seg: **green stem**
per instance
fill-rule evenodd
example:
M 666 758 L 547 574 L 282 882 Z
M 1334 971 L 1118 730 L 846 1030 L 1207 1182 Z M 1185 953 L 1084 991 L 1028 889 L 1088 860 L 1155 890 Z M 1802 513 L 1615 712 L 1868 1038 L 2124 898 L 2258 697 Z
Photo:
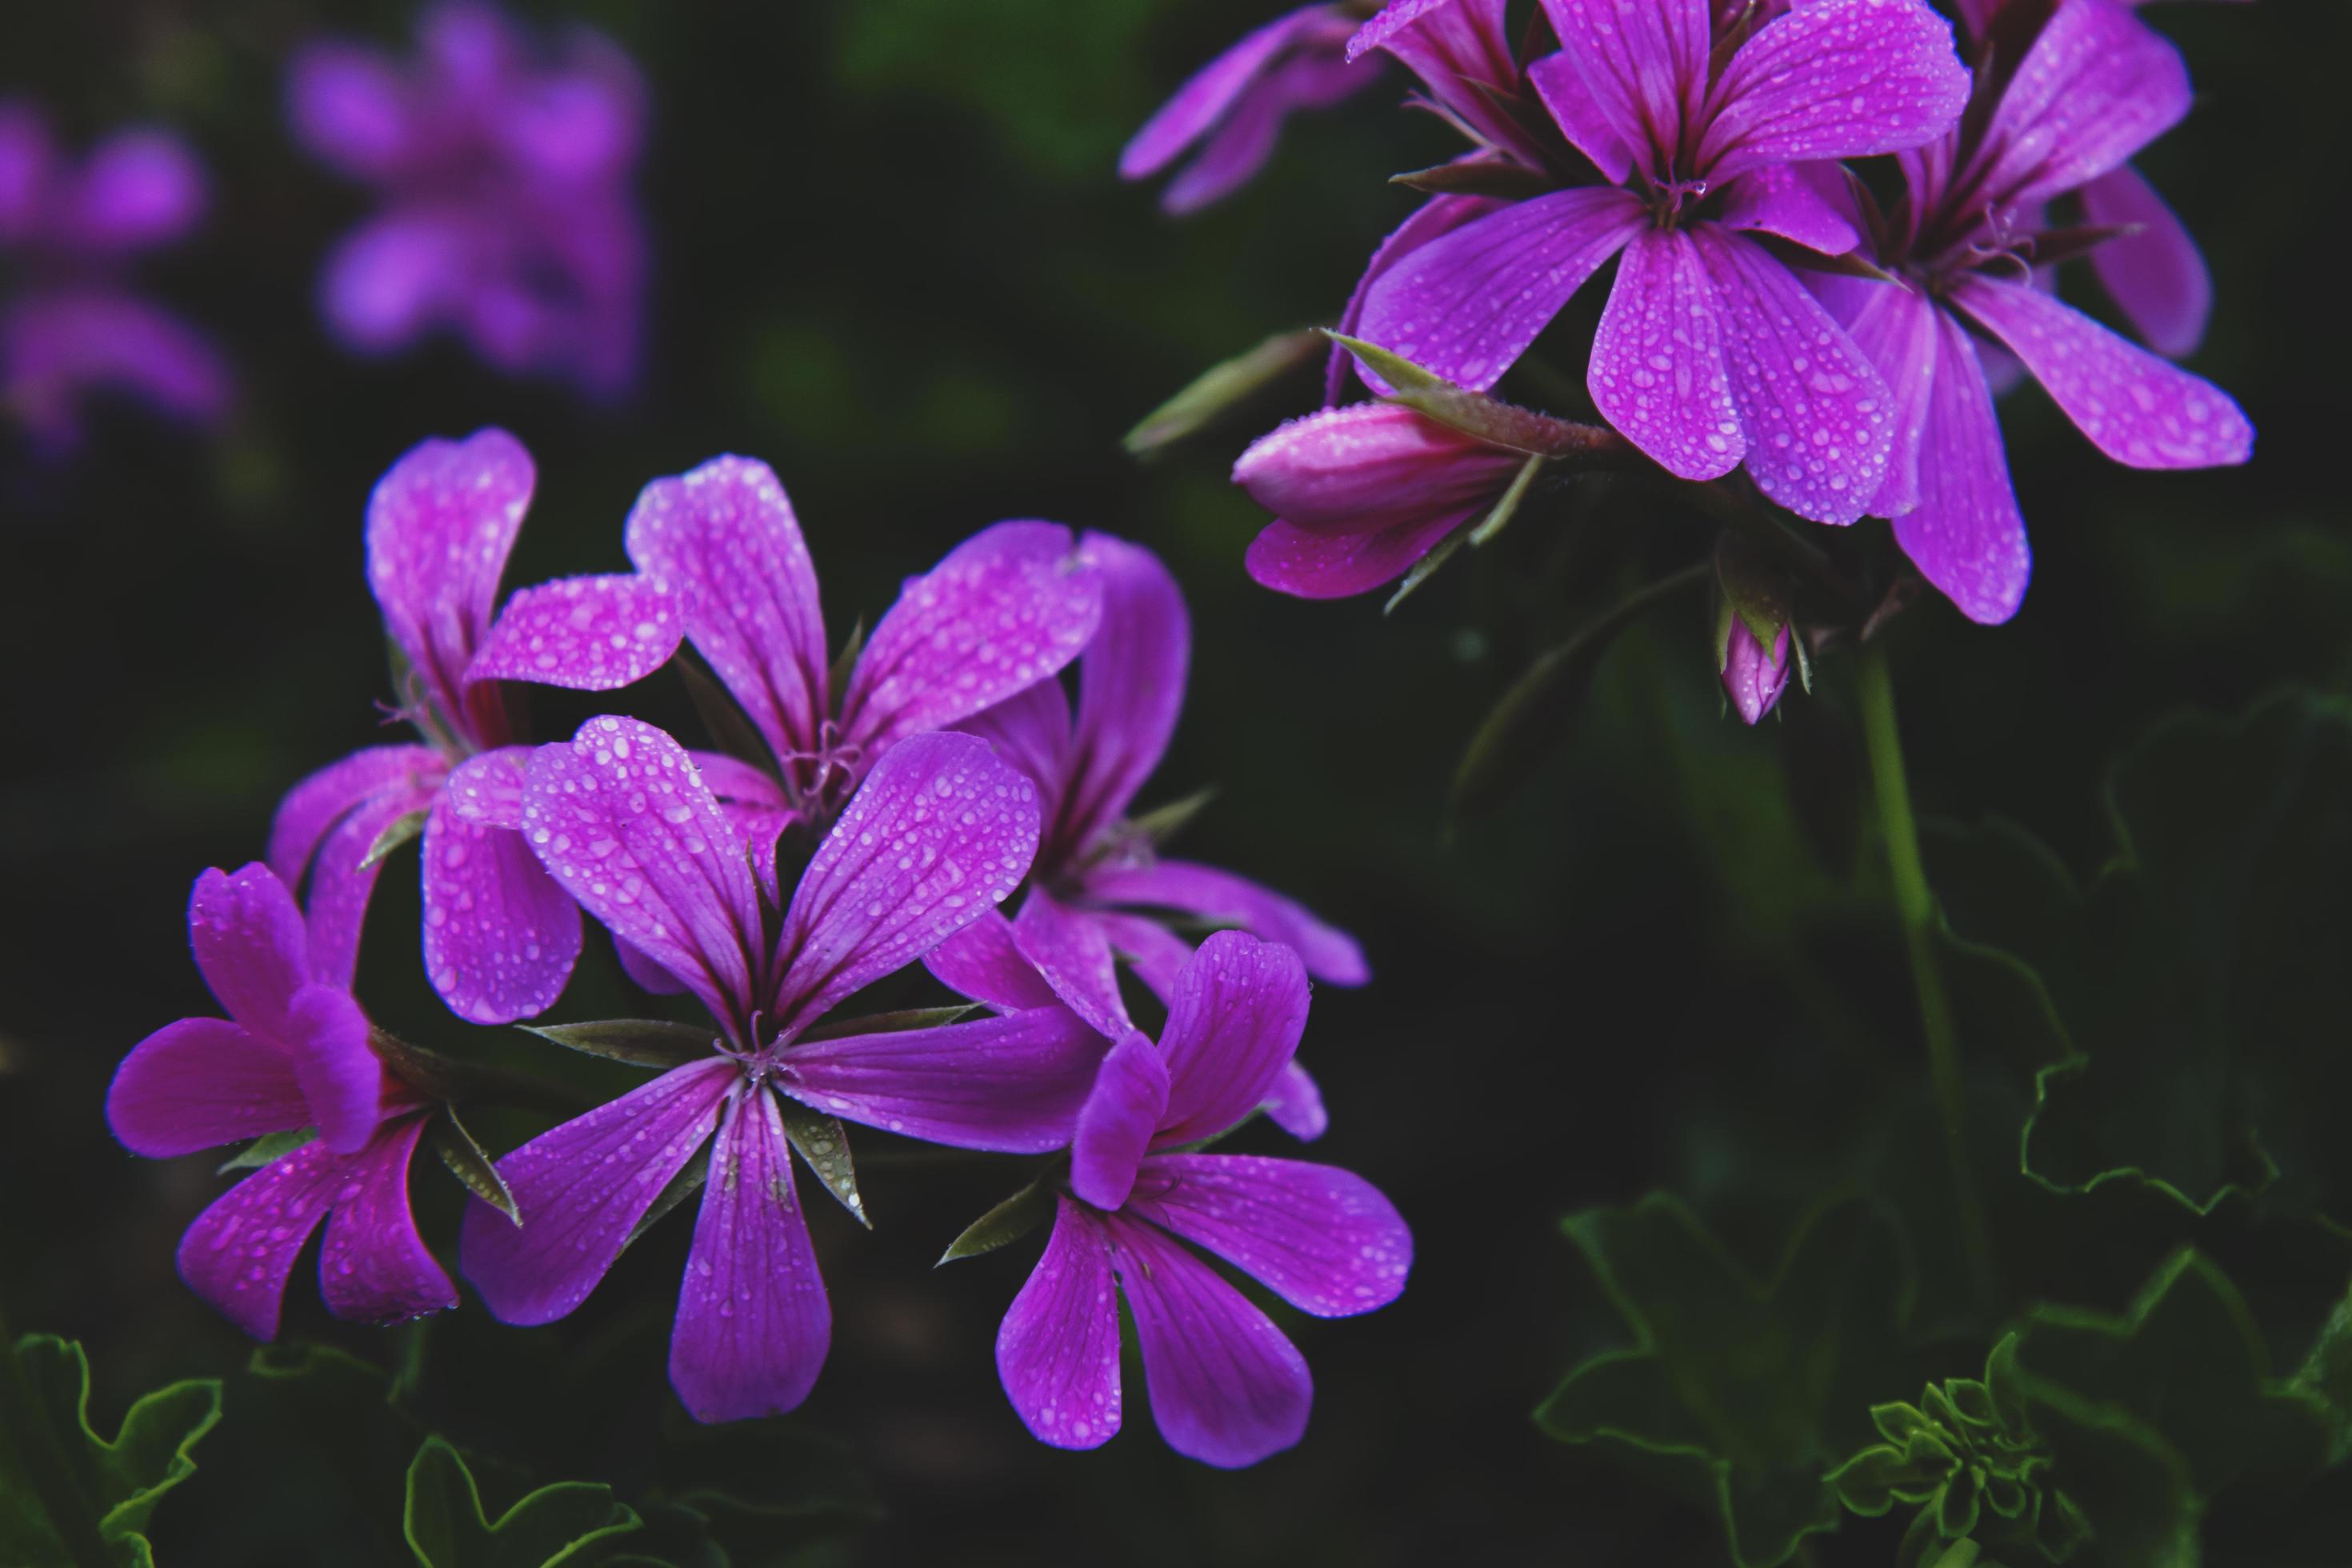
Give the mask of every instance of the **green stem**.
M 1972 1173 L 1959 1045 L 1951 1005 L 1936 957 L 1937 910 L 1925 874 L 1902 750 L 1890 672 L 1884 647 L 1874 643 L 1862 648 L 1858 673 L 1861 716 L 1897 911 L 1903 926 L 1957 1197 L 1963 1246 L 1987 1305 L 1999 1299 L 1989 1230 Z
M 67 1549 L 76 1568 L 109 1568 L 113 1558 L 100 1533 L 94 1513 L 76 1479 L 60 1437 L 42 1411 L 5 1319 L 0 1319 L 0 1448 L 11 1447 L 39 1503 Z

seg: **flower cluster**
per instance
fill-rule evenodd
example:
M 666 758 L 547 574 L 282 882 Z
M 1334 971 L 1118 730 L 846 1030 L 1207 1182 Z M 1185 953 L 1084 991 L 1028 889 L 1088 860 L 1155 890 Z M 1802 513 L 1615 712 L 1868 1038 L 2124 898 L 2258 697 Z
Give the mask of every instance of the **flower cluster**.
M 1245 1465 L 1299 1439 L 1311 1395 L 1303 1359 L 1263 1311 L 1183 1244 L 1213 1252 L 1309 1315 L 1353 1315 L 1396 1298 L 1410 1265 L 1411 1236 L 1383 1196 L 1349 1173 L 1292 1160 L 1202 1152 L 1261 1109 L 1301 1138 L 1324 1131 L 1320 1094 L 1293 1060 L 1308 1015 L 1308 975 L 1353 985 L 1370 978 L 1356 942 L 1290 900 L 1227 871 L 1157 853 L 1178 812 L 1129 816 L 1180 714 L 1191 639 L 1182 597 L 1161 563 L 1132 543 L 1033 521 L 985 528 L 914 579 L 855 649 L 832 656 L 810 554 L 782 488 L 764 464 L 728 456 L 645 487 L 623 530 L 633 573 L 558 579 L 499 598 L 504 563 L 532 497 L 532 461 L 509 435 L 422 444 L 385 474 L 367 505 L 367 571 L 393 647 L 397 712 L 420 740 L 359 752 L 299 783 L 278 812 L 266 864 L 200 878 L 189 918 L 198 963 L 229 1017 L 182 1019 L 141 1043 L 116 1076 L 108 1114 L 125 1145 L 157 1157 L 257 1138 L 235 1163 L 257 1167 L 193 1225 L 179 1253 L 183 1279 L 247 1331 L 268 1338 L 306 1238 L 326 1219 L 321 1291 L 337 1316 L 386 1322 L 456 1305 L 456 1293 L 410 1217 L 405 1170 L 425 1131 L 472 1191 L 458 1261 L 496 1317 L 537 1325 L 572 1311 L 635 1236 L 698 1184 L 703 1191 L 671 1340 L 671 1381 L 696 1417 L 720 1422 L 793 1409 L 824 1362 L 832 1319 L 793 1169 L 796 1154 L 861 1222 L 865 1215 L 841 1121 L 1032 1162 L 1031 1204 L 1058 1212 L 1044 1259 L 1005 1321 L 998 1358 L 1015 1410 L 1045 1442 L 1092 1447 L 1120 1425 L 1115 1279 L 1136 1317 L 1154 1416 L 1172 1447 L 1214 1465 Z M 650 991 L 690 994 L 705 1022 L 549 1025 L 546 1038 L 662 1071 L 492 1162 L 456 1118 L 461 1101 L 549 1092 L 372 1026 L 351 991 L 370 889 L 385 858 L 421 837 L 425 971 L 456 1016 L 483 1025 L 538 1016 L 558 1002 L 583 949 L 582 910 L 609 931 L 627 971 Z M 610 691 L 651 675 L 686 643 L 702 658 L 713 731 L 732 751 L 695 752 L 644 721 L 607 712 L 554 744 L 525 740 L 520 685 Z M 865 988 L 919 963 L 970 1002 L 927 1014 L 855 1015 Z M 1123 966 L 1159 1020 L 1156 1040 L 1134 1021 Z M 1079 668 L 1076 718 L 1059 674 Z

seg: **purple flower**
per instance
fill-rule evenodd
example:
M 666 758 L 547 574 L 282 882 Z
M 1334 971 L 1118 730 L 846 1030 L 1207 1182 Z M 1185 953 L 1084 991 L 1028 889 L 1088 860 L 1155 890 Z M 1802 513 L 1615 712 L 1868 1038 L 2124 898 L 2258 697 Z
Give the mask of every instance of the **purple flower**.
M 1139 131 L 1122 153 L 1118 172 L 1125 180 L 1149 179 L 1192 153 L 1162 194 L 1161 205 L 1171 214 L 1188 214 L 1218 201 L 1249 181 L 1270 158 L 1284 121 L 1292 110 L 1327 109 L 1372 83 L 1378 74 L 1370 68 L 1352 68 L 1344 47 L 1355 26 L 1353 8 L 1342 2 L 1306 5 L 1255 30 L 1200 70 Z
M 186 1154 L 234 1142 L 315 1126 L 318 1136 L 280 1155 L 214 1202 L 187 1229 L 177 1254 L 179 1272 L 192 1289 L 255 1338 L 275 1337 L 286 1283 L 312 1231 L 328 1221 L 320 1269 L 322 1296 L 336 1317 L 372 1323 L 394 1322 L 457 1305 L 456 1292 L 417 1233 L 409 1207 L 406 1170 L 432 1104 L 386 1071 L 369 1046 L 370 1024 L 345 987 L 314 979 L 302 918 L 290 895 L 266 867 L 255 863 L 232 875 L 210 868 L 196 880 L 189 910 L 190 937 L 200 971 L 230 1018 L 184 1018 L 149 1036 L 123 1060 L 110 1089 L 106 1113 L 115 1135 L 133 1152 L 154 1159 Z
M 1707 0 L 1545 0 L 1563 49 L 1528 67 L 1528 76 L 1559 130 L 1610 184 L 1557 190 L 1492 211 L 1395 258 L 1366 290 L 1358 333 L 1453 381 L 1483 391 L 1502 375 L 1590 276 L 1622 252 L 1591 355 L 1588 385 L 1604 417 L 1652 458 L 1684 479 L 1714 479 L 1744 463 L 1764 493 L 1801 515 L 1837 524 L 1854 521 L 1880 485 L 1892 437 L 1887 392 L 1876 373 L 1759 233 L 1833 256 L 1859 242 L 1832 160 L 1916 146 L 1941 134 L 1959 110 L 1969 88 L 1947 25 L 1917 0 L 1816 0 L 1757 25 L 1742 6 L 1719 24 Z
M 637 721 L 604 716 L 585 723 L 571 743 L 541 747 L 530 758 L 523 810 L 527 839 L 558 881 L 592 913 L 701 998 L 716 1022 L 710 1054 L 532 1141 L 498 1163 L 522 1215 L 520 1227 L 478 1201 L 464 1221 L 462 1267 L 502 1321 L 536 1325 L 569 1314 L 602 1278 L 661 1191 L 716 1137 L 673 1332 L 669 1372 L 682 1401 L 699 1420 L 722 1421 L 791 1410 L 805 1397 L 825 1357 L 831 1316 L 793 1182 L 787 1126 L 802 1105 L 929 1141 L 985 1150 L 1041 1153 L 1066 1143 L 1105 1042 L 1058 1005 L 940 1027 L 805 1041 L 807 1028 L 849 994 L 915 961 L 1010 894 L 1034 857 L 1039 823 L 1036 788 L 970 735 L 926 734 L 898 744 L 868 777 L 817 851 L 777 922 L 752 871 L 752 852 L 682 746 Z
M 91 394 L 118 389 L 179 420 L 209 425 L 226 415 L 233 395 L 227 369 L 206 340 L 174 317 L 131 291 L 123 277 L 134 258 L 184 237 L 202 216 L 206 198 L 203 171 L 182 142 L 166 132 L 145 128 L 118 132 L 94 146 L 77 164 L 56 147 L 44 118 L 26 102 L 0 100 L 0 247 L 21 278 L 18 291 L 0 307 L 0 397 L 43 449 L 68 452 L 81 439 L 81 405 Z
M 1776 705 L 1787 685 L 1792 666 L 1790 626 L 1782 625 L 1769 653 L 1745 621 L 1736 615 L 1728 615 L 1718 658 L 1719 676 L 1732 706 L 1746 723 L 1753 727 Z
M 340 242 L 321 275 L 320 306 L 334 334 L 353 352 L 373 354 L 399 350 L 436 329 L 452 330 L 501 373 L 566 377 L 594 396 L 624 392 L 636 371 L 646 247 L 630 183 L 644 137 L 644 88 L 634 66 L 608 39 L 583 26 L 568 29 L 558 50 L 545 56 L 505 14 L 486 5 L 441 4 L 420 16 L 417 63 L 405 68 L 382 50 L 331 39 L 307 44 L 289 68 L 289 112 L 297 136 L 320 162 L 381 193 L 383 212 Z
M 1526 463 L 1528 455 L 1495 447 L 1401 405 L 1360 403 L 1293 420 L 1254 443 L 1235 463 L 1234 480 L 1276 517 L 1254 542 L 1245 558 L 1250 575 L 1265 586 L 1305 598 L 1331 598 L 1366 592 L 1397 579 L 1449 536 L 1496 503 Z
M 1171 910 L 1216 924 L 1239 927 L 1294 948 L 1315 977 L 1350 987 L 1367 983 L 1370 973 L 1357 942 L 1285 896 L 1216 867 L 1157 856 L 1150 840 L 1127 819 L 1131 803 L 1164 754 L 1182 705 L 1190 651 L 1189 617 L 1176 581 L 1150 551 L 1104 534 L 1087 534 L 1080 553 L 1099 570 L 1103 596 L 1102 622 L 1079 665 L 1080 694 L 1075 719 L 1060 682 L 1045 680 L 964 723 L 1034 782 L 1040 793 L 1045 826 L 1029 890 L 1010 926 L 993 912 L 929 955 L 932 972 L 954 989 L 1000 1006 L 1034 1006 L 1057 995 L 1112 1040 L 1132 1028 L 1116 981 L 1116 959 L 1124 955 L 1149 987 L 1166 1002 L 1194 947 L 1145 910 Z M 1318 1136 L 1325 1125 L 1319 1093 L 1294 1063 L 1281 1076 L 1269 1108 L 1282 1125 L 1302 1138 Z M 1040 996 L 1033 964 L 1052 988 Z
M 582 945 L 578 911 L 518 837 L 527 748 L 518 745 L 503 680 L 604 691 L 643 679 L 675 653 L 686 621 L 677 599 L 661 584 L 636 574 L 564 578 L 516 592 L 499 611 L 499 583 L 536 482 L 530 455 L 506 432 L 488 428 L 463 441 L 428 440 L 400 458 L 373 489 L 367 517 L 368 574 L 402 670 L 399 710 L 427 742 L 364 749 L 303 779 L 282 801 L 273 824 L 267 858 L 282 881 L 296 887 L 307 870 L 310 954 L 319 979 L 349 984 L 385 834 L 423 813 L 423 948 L 428 978 L 454 1013 L 475 1023 L 503 1023 L 541 1013 L 560 995 Z
M 2127 158 L 2186 115 L 2191 92 L 2179 53 L 2113 0 L 2062 0 L 2039 30 L 2014 40 L 2014 66 L 1988 73 L 1958 132 L 1900 159 L 1908 197 L 1877 229 L 1879 262 L 1903 279 L 1901 286 L 1838 280 L 1822 290 L 1894 393 L 1894 450 L 1871 510 L 1894 519 L 1895 537 L 1924 575 L 1974 620 L 1999 624 L 2019 608 L 2032 563 L 1975 332 L 1984 333 L 2020 361 L 2095 445 L 2113 459 L 2141 468 L 2181 468 L 2240 463 L 2251 458 L 2253 429 L 2232 399 L 2056 300 L 2035 268 L 2045 205 L 2116 173 Z
M 1218 1254 L 1303 1311 L 1322 1318 L 1362 1314 L 1401 1294 L 1412 1262 L 1412 1237 L 1393 1205 L 1362 1178 L 1331 1167 L 1278 1159 L 1178 1152 L 1234 1125 L 1261 1102 L 1295 1050 L 1307 1014 L 1307 978 L 1289 949 L 1228 931 L 1213 935 L 1176 976 L 1160 1044 L 1129 1031 L 1104 1059 L 1077 1119 L 1067 1183 L 1045 1253 L 1006 1315 L 996 1343 L 1000 1376 L 1017 1414 L 1041 1441 L 1067 1449 L 1099 1447 L 1121 1426 L 1118 1285 L 1133 1315 L 1155 1422 L 1172 1448 L 1214 1466 L 1243 1467 L 1295 1444 L 1305 1431 L 1313 1391 L 1304 1358 L 1269 1319 L 1177 1238 Z

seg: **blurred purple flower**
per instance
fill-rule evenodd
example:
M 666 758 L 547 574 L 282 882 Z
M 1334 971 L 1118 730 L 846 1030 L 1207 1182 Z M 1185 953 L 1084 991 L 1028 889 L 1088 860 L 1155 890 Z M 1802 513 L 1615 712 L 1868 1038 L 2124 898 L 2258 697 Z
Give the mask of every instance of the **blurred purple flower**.
M 1651 458 L 1684 479 L 1713 479 L 1745 463 L 1760 489 L 1790 510 L 1824 522 L 1852 522 L 1881 483 L 1891 434 L 1885 386 L 1760 233 L 1832 256 L 1858 244 L 1842 178 L 1828 161 L 1916 146 L 1944 132 L 1969 90 L 1947 24 L 1918 0 L 1817 0 L 1761 22 L 1745 6 L 1717 17 L 1707 0 L 1544 0 L 1563 49 L 1528 67 L 1527 76 L 1561 133 L 1610 183 L 1559 189 L 1488 212 L 1384 262 L 1364 292 L 1357 333 L 1473 390 L 1493 385 L 1593 272 L 1623 253 L 1591 353 L 1589 387 L 1604 418 Z
M 1790 627 L 1782 625 L 1769 653 L 1743 619 L 1729 614 L 1719 658 L 1719 676 L 1731 705 L 1748 725 L 1754 726 L 1777 704 L 1789 680 L 1793 663 Z
M 2046 15 L 2006 10 L 1996 22 L 1994 68 L 1984 72 L 1969 111 L 1953 134 L 1900 158 L 1907 198 L 1875 226 L 1879 263 L 1903 279 L 1901 285 L 1829 279 L 1821 290 L 1893 390 L 1896 439 L 1871 510 L 1893 518 L 1896 538 L 1924 575 L 1974 620 L 1999 624 L 2017 612 L 2031 575 L 2031 558 L 1974 331 L 2013 355 L 2103 453 L 2133 468 L 2183 468 L 2242 463 L 2251 457 L 2254 431 L 2238 405 L 2218 388 L 2137 347 L 2052 296 L 2044 244 L 2065 245 L 2072 236 L 2045 225 L 2044 208 L 2058 198 L 2095 184 L 2187 114 L 2192 94 L 2179 52 L 2113 0 L 2062 0 Z
M 644 139 L 644 86 L 633 63 L 604 36 L 576 26 L 549 52 L 499 9 L 460 0 L 421 14 L 416 63 L 404 68 L 383 50 L 333 39 L 306 44 L 288 69 L 289 110 L 296 135 L 318 160 L 379 192 L 383 210 L 341 242 L 325 264 L 320 306 L 335 335 L 356 353 L 388 353 L 439 328 L 457 331 L 480 358 L 503 373 L 567 378 L 593 396 L 625 392 L 638 366 L 646 246 L 631 182 Z
M 210 868 L 196 880 L 188 916 L 198 968 L 230 1018 L 184 1018 L 146 1037 L 122 1062 L 110 1088 L 106 1112 L 114 1135 L 136 1153 L 159 1159 L 314 1126 L 318 1136 L 281 1154 L 218 1198 L 187 1229 L 177 1253 L 178 1270 L 190 1288 L 251 1335 L 267 1341 L 277 1334 L 284 1289 L 299 1256 L 321 1220 L 329 1222 L 319 1270 L 325 1302 L 337 1318 L 380 1324 L 456 1306 L 455 1289 L 417 1234 L 407 1197 L 407 1168 L 432 1104 L 386 1071 L 369 1046 L 370 1024 L 345 987 L 314 979 L 302 918 L 285 887 L 257 862 L 231 874 Z
M 569 577 L 518 591 L 498 609 L 500 576 L 531 498 L 536 474 L 528 452 L 507 432 L 488 428 L 463 441 L 426 440 L 397 461 L 371 493 L 367 521 L 368 574 L 401 670 L 396 714 L 415 726 L 427 743 L 366 748 L 307 777 L 285 796 L 272 826 L 268 860 L 287 886 L 299 886 L 307 868 L 310 956 L 319 979 L 350 984 L 385 832 L 423 813 L 423 952 L 430 983 L 457 1015 L 475 1023 L 505 1023 L 541 1012 L 560 995 L 582 945 L 578 911 L 518 837 L 527 748 L 519 745 L 500 683 L 510 679 L 593 691 L 617 689 L 647 676 L 677 651 L 686 619 L 676 595 L 643 574 Z
M 1260 1310 L 1176 1238 L 1219 1255 L 1301 1310 L 1319 1318 L 1362 1314 L 1397 1299 L 1412 1264 L 1412 1237 L 1393 1205 L 1365 1180 L 1336 1168 L 1286 1160 L 1177 1152 L 1227 1130 L 1264 1100 L 1295 1050 L 1307 1014 L 1308 982 L 1296 952 L 1234 931 L 1214 933 L 1177 975 L 1160 1045 L 1130 1030 L 1104 1058 L 1077 1117 L 1067 1183 L 1045 1253 L 1006 1314 L 996 1343 L 1000 1377 L 1015 1411 L 1039 1440 L 1065 1449 L 1098 1447 L 1121 1427 L 1118 1288 L 1133 1314 L 1154 1420 L 1171 1448 L 1221 1468 L 1248 1465 L 1297 1443 L 1307 1421 L 1313 1387 L 1303 1356 Z
M 1360 13 L 1345 0 L 1301 7 L 1252 32 L 1194 75 L 1136 134 L 1121 153 L 1119 174 L 1129 181 L 1150 178 L 1191 154 L 1162 193 L 1161 205 L 1171 214 L 1189 214 L 1227 196 L 1256 174 L 1273 153 L 1283 122 L 1292 110 L 1328 108 L 1379 79 L 1373 68 L 1352 67 L 1344 48 Z
M 207 200 L 203 171 L 181 140 L 151 128 L 119 131 L 91 148 L 77 164 L 56 146 L 47 122 L 29 103 L 0 100 L 0 249 L 16 275 L 15 289 L 0 307 L 0 401 L 26 426 L 35 444 L 52 453 L 67 453 L 80 442 L 82 404 L 96 392 L 121 391 L 178 420 L 211 425 L 226 415 L 233 394 L 227 368 L 206 340 L 173 316 L 130 290 L 124 276 L 136 257 L 180 239 L 197 224 Z
M 818 1110 L 938 1143 L 1012 1152 L 1042 1153 L 1067 1143 L 1106 1042 L 1058 1005 L 940 1027 L 803 1040 L 803 1034 L 844 998 L 904 966 L 992 908 L 1018 884 L 1036 849 L 1037 790 L 970 735 L 920 735 L 894 747 L 866 781 L 811 861 L 778 925 L 771 924 L 748 845 L 682 747 L 662 731 L 633 720 L 602 716 L 531 756 L 522 809 L 526 837 L 560 884 L 618 936 L 696 993 L 716 1021 L 711 1054 L 537 1138 L 498 1163 L 523 1217 L 519 1228 L 485 1203 L 470 1205 L 462 1235 L 462 1266 L 501 1321 L 535 1325 L 568 1315 L 596 1285 L 662 1191 L 716 1135 L 672 1337 L 670 1377 L 689 1412 L 704 1422 L 745 1418 L 793 1409 L 814 1384 L 829 1346 L 830 1310 L 794 1190 L 783 1096 Z

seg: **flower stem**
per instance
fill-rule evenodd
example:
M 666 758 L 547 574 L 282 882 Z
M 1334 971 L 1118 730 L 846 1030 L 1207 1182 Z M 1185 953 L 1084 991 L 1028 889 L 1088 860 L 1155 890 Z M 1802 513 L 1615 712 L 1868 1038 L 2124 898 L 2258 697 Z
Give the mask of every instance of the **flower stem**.
M 113 1558 L 100 1531 L 89 1500 L 84 1496 L 61 1446 L 64 1439 L 42 1413 L 11 1332 L 0 1319 L 0 1452 L 13 1447 L 20 1470 L 78 1568 L 108 1568 Z
M 1936 955 L 1937 910 L 1924 870 L 1902 750 L 1892 682 L 1884 647 L 1874 643 L 1861 648 L 1858 677 L 1861 715 L 1898 916 L 1902 922 L 1958 1203 L 1962 1243 L 1979 1291 L 1988 1305 L 1999 1298 L 1989 1230 L 1971 1170 L 1959 1046 L 1951 1006 Z

